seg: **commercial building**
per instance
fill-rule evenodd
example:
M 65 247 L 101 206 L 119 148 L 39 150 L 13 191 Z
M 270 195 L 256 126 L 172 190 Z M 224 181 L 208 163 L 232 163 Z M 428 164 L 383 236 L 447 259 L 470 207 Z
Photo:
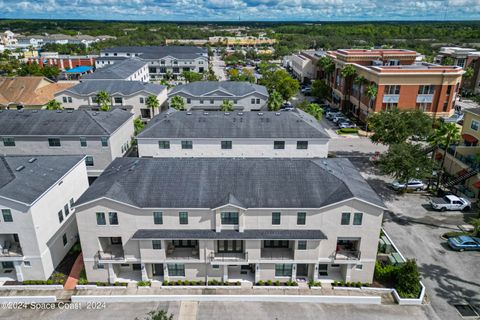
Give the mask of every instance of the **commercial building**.
M 180 111 L 166 112 L 156 116 L 137 137 L 139 157 L 261 157 L 276 158 L 321 157 L 326 158 L 328 154 L 329 135 L 314 117 L 300 110 L 288 112 L 225 112 L 216 111 L 210 112 L 196 111 L 190 112 Z
M 441 47 L 438 54 L 435 58 L 435 62 L 439 64 L 443 64 L 448 60 L 446 59 L 451 59 L 454 65 L 461 67 L 465 69 L 472 68 L 473 74 L 468 78 L 464 77 L 462 84 L 462 89 L 464 93 L 480 93 L 480 51 L 471 48 L 451 47 Z
M 82 44 L 88 47 L 92 44 L 97 42 L 109 40 L 116 39 L 116 37 L 107 35 L 94 36 L 86 35 L 77 35 L 73 36 L 61 34 L 46 34 L 44 35 L 40 35 L 18 36 L 18 42 L 17 46 L 25 48 L 31 46 L 35 48 L 41 47 L 45 44 L 49 43 L 62 44 Z
M 75 204 L 78 226 L 88 281 L 193 280 L 258 281 L 262 280 L 285 281 L 301 279 L 372 282 L 384 206 L 380 198 L 347 159 L 194 158 L 117 158 Z
M 95 60 L 98 55 L 62 55 L 57 52 L 41 52 L 40 56 L 36 56 L 28 57 L 27 60 L 28 63 L 37 63 L 40 67 L 49 66 L 55 66 L 61 71 L 72 69 L 78 67 L 90 67 L 95 66 Z
M 317 66 L 318 60 L 322 57 L 326 55 L 326 52 L 322 51 L 311 50 L 307 50 L 290 56 L 290 65 L 295 76 L 300 82 L 304 83 L 308 83 L 318 78 L 319 76 L 319 67 Z
M 0 277 L 1 281 L 47 280 L 55 268 L 62 260 L 70 249 L 78 240 L 78 233 L 73 204 L 88 187 L 88 182 L 84 156 L 32 156 L 0 156 L 0 209 L 1 213 L 0 234 Z
M 148 63 L 140 59 L 136 58 L 130 58 L 118 62 L 98 69 L 95 72 L 82 76 L 82 81 L 93 80 L 117 80 L 134 81 L 149 82 L 150 79 L 148 69 Z

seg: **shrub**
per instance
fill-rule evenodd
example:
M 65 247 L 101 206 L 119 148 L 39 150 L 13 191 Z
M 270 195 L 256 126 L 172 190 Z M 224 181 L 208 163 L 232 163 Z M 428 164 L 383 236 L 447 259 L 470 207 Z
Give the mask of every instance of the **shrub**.
M 362 286 L 365 287 L 370 287 L 370 283 L 363 283 Z
M 374 277 L 381 282 L 390 282 L 395 280 L 396 274 L 398 267 L 392 265 L 386 264 L 388 265 L 382 265 L 378 260 L 375 265 Z
M 262 280 L 260 280 L 257 284 L 260 286 L 264 286 L 265 284 L 266 283 Z
M 78 282 L 79 285 L 84 285 L 88 284 L 88 280 L 84 278 L 80 278 Z
M 182 280 L 177 280 L 176 283 L 176 285 L 181 286 L 183 284 Z
M 138 283 L 137 281 L 137 286 L 142 287 L 150 286 L 151 284 L 151 282 L 149 281 L 139 281 Z
M 240 281 L 237 281 L 236 280 L 235 285 L 240 286 L 241 284 L 241 282 Z
M 403 298 L 416 298 L 419 296 L 421 289 L 420 282 L 420 278 L 419 274 L 415 260 L 408 260 L 407 262 L 399 266 L 398 270 L 396 273 L 396 283 L 395 288 L 400 296 Z
M 278 280 L 276 281 L 275 281 L 274 285 L 276 286 L 280 286 L 280 281 Z
M 164 280 L 162 284 L 164 286 L 168 286 L 169 284 L 168 280 Z
M 340 281 L 339 283 L 340 284 L 338 285 L 343 287 L 345 285 L 344 281 Z
M 53 284 L 53 280 L 49 280 L 51 279 L 47 280 L 46 284 L 48 285 L 52 285 Z
M 358 129 L 356 128 L 341 128 L 343 129 L 338 129 L 339 133 L 347 134 L 358 133 Z
M 189 280 L 185 280 L 184 282 L 183 280 L 183 285 L 186 285 L 187 286 L 191 284 Z
M 361 282 L 357 282 L 356 281 L 355 286 L 358 288 L 362 287 L 362 283 Z
M 268 280 L 266 283 L 266 285 L 271 286 L 272 286 L 273 283 L 272 280 Z
M 337 280 L 333 281 L 332 285 L 334 286 L 338 286 L 340 284 L 336 281 Z

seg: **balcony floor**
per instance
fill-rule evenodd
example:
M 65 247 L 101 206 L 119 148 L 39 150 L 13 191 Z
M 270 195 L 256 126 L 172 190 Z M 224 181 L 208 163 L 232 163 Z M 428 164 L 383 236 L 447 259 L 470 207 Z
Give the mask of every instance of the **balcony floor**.
M 172 253 L 171 251 L 169 254 L 168 249 L 166 253 L 166 258 L 168 259 L 189 260 L 199 260 L 199 256 L 198 249 L 192 248 L 175 248 Z M 193 253 L 196 252 L 195 254 Z

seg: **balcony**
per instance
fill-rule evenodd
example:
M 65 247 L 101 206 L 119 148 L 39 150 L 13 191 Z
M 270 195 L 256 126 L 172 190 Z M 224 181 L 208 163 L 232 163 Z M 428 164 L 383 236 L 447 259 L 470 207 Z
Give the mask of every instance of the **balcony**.
M 116 261 L 125 260 L 123 246 L 121 245 L 109 245 L 103 250 L 98 251 L 98 256 L 99 260 L 114 261 Z
M 261 251 L 261 259 L 270 260 L 293 260 L 294 258 L 294 251 L 293 249 L 285 248 L 262 248 Z
M 341 261 L 350 260 L 360 260 L 361 256 L 360 247 L 360 239 L 353 239 L 337 238 L 337 244 L 336 249 L 333 253 L 334 260 L 343 260 Z
M 175 241 L 167 242 L 166 247 L 166 259 L 173 260 L 199 260 L 199 248 L 198 241 L 194 240 L 186 240 L 182 241 Z
M 0 258 L 17 257 L 23 257 L 23 254 L 22 249 L 19 243 L 18 242 L 10 243 L 8 242 L 4 242 L 1 246 L 0 254 Z
M 230 263 L 239 262 L 245 262 L 245 264 L 248 260 L 248 253 L 244 252 L 212 252 L 210 256 L 211 263 L 212 262 Z
M 361 254 L 362 253 L 358 250 L 339 250 L 335 252 L 334 253 L 334 260 L 360 260 Z

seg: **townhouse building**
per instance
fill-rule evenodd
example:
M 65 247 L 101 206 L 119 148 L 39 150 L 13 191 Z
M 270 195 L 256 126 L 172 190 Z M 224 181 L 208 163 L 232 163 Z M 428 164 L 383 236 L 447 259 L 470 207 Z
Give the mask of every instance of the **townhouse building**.
M 101 51 L 100 56 L 104 64 L 111 64 L 118 63 L 118 57 L 124 57 L 128 58 L 135 57 L 147 62 L 149 67 L 150 80 L 158 80 L 163 79 L 166 75 L 170 74 L 175 78 L 179 77 L 182 72 L 189 71 L 200 73 L 208 71 L 208 50 L 204 48 L 192 46 L 123 46 L 105 49 Z
M 263 280 L 334 280 L 372 282 L 384 205 L 379 197 L 347 159 L 194 158 L 117 158 L 75 204 L 75 208 L 87 277 L 89 281 L 190 280 L 258 281 Z
M 438 54 L 435 58 L 435 62 L 439 64 L 445 64 L 448 58 L 452 60 L 454 65 L 461 67 L 465 69 L 472 68 L 473 73 L 469 78 L 464 77 L 462 84 L 462 89 L 464 93 L 480 93 L 480 51 L 471 48 L 451 47 L 441 47 Z
M 149 82 L 150 78 L 148 70 L 148 64 L 144 61 L 137 58 L 130 58 L 118 62 L 101 68 L 92 73 L 82 76 L 82 81 L 93 80 L 117 80 L 134 81 Z
M 1 110 L 0 115 L 0 155 L 27 155 L 31 156 L 44 155 L 85 155 L 85 161 L 89 177 L 98 177 L 108 165 L 117 157 L 122 157 L 129 149 L 134 132 L 133 123 L 134 116 L 130 113 L 122 110 L 115 110 L 108 112 L 97 112 L 81 110 Z
M 78 233 L 73 204 L 88 187 L 88 182 L 84 156 L 67 156 L 55 155 L 49 156 L 26 155 L 22 156 L 0 156 L 0 281 L 46 280 L 63 259 L 72 246 L 78 241 Z
M 241 111 L 258 111 L 267 108 L 267 104 L 269 95 L 266 87 L 248 82 L 232 81 L 197 81 L 186 84 L 177 86 L 170 91 L 168 95 L 169 102 L 175 96 L 179 96 L 183 98 L 186 110 L 195 110 L 216 111 L 220 110 L 224 100 L 233 101 L 233 109 Z
M 300 110 L 288 112 L 226 112 L 214 111 L 210 112 L 194 111 L 189 112 L 168 110 L 169 111 L 156 116 L 137 137 L 138 152 L 140 157 L 266 157 L 270 158 L 287 157 L 319 157 L 326 158 L 328 154 L 328 147 L 330 136 L 315 118 Z
M 332 89 L 332 98 L 333 104 L 351 113 L 364 121 L 369 113 L 382 111 L 394 108 L 404 110 L 419 109 L 435 117 L 447 117 L 454 113 L 455 107 L 455 99 L 458 93 L 464 71 L 460 66 L 445 66 L 421 62 L 416 62 L 417 52 L 403 49 L 377 49 L 373 50 L 353 49 L 343 49 L 328 52 L 326 56 L 331 57 L 335 65 L 335 71 L 324 75 Z M 353 76 L 342 77 L 341 71 L 347 65 L 352 65 L 357 73 Z M 376 85 L 377 93 L 375 97 L 367 96 L 367 90 L 370 85 Z M 360 85 L 353 80 L 357 77 L 364 77 Z
M 310 50 L 306 50 L 296 54 L 292 54 L 290 58 L 290 64 L 293 72 L 295 76 L 300 82 L 304 83 L 308 83 L 318 78 L 319 76 L 319 67 L 317 66 L 318 60 L 327 54 L 323 51 Z
M 72 87 L 55 94 L 55 99 L 62 104 L 65 109 L 78 110 L 76 109 L 86 110 L 99 111 L 100 107 L 97 98 L 98 93 L 102 91 L 107 92 L 110 98 L 110 107 L 113 109 L 120 109 L 128 111 L 145 121 L 150 120 L 155 114 L 167 108 L 167 88 L 161 85 L 137 81 L 113 80 L 85 80 Z M 146 105 L 147 98 L 152 95 L 155 96 L 159 102 L 159 110 L 152 110 Z

